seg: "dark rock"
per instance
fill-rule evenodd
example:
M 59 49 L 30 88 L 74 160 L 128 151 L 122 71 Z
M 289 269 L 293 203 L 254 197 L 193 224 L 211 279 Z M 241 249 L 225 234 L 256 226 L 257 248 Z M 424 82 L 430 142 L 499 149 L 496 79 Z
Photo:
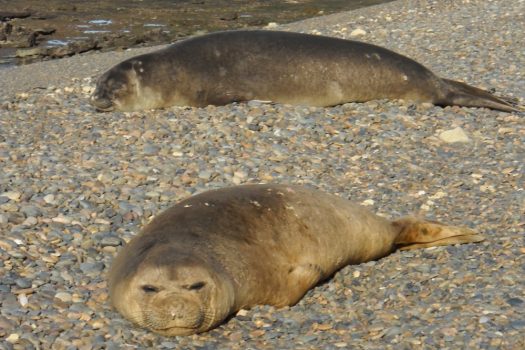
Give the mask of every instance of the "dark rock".
M 518 298 L 509 298 L 507 301 L 508 304 L 514 307 L 520 306 L 525 302 L 522 299 Z
M 53 58 L 57 58 L 64 57 L 97 49 L 99 48 L 97 41 L 90 39 L 84 40 L 71 42 L 64 46 L 58 47 L 47 48 L 46 52 L 46 56 Z
M 42 28 L 34 30 L 34 34 L 35 33 L 39 35 L 50 35 L 56 32 L 56 29 L 54 28 Z
M 26 11 L 24 12 L 14 12 L 4 11 L 0 11 L 0 21 L 4 21 L 9 20 L 16 18 L 26 18 L 31 16 L 31 13 Z
M 525 329 L 525 320 L 516 320 L 511 322 L 510 321 L 509 325 L 511 328 L 518 329 Z
M 239 16 L 238 13 L 234 12 L 230 13 L 227 13 L 220 16 L 220 20 L 229 21 L 237 20 Z

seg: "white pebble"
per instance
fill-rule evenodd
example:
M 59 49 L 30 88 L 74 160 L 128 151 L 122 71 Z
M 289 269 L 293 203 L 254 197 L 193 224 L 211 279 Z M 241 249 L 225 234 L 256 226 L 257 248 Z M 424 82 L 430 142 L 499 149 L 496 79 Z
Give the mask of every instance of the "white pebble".
M 53 218 L 52 217 L 52 221 L 58 223 L 66 224 L 70 224 L 72 221 L 72 219 L 68 217 L 61 215 L 58 216 Z
M 367 34 L 368 33 L 364 30 L 360 28 L 358 28 L 354 30 L 350 33 L 351 38 L 352 37 L 363 36 Z
M 28 299 L 26 295 L 22 293 L 18 295 L 18 300 L 21 306 L 24 307 L 28 304 Z
M 6 341 L 13 344 L 18 342 L 18 341 L 20 337 L 18 334 L 14 333 L 12 334 L 10 334 L 6 339 Z
M 62 301 L 63 302 L 68 303 L 72 301 L 72 295 L 66 292 L 59 292 L 55 294 L 55 298 L 56 298 Z
M 20 199 L 21 195 L 21 193 L 19 192 L 13 191 L 10 191 L 2 193 L 1 192 L 0 196 L 6 197 L 10 199 L 10 200 L 17 201 Z
M 368 200 L 364 200 L 361 204 L 365 206 L 373 206 L 375 203 L 375 201 L 371 199 L 366 199 Z
M 49 194 L 45 196 L 44 196 L 43 200 L 48 204 L 55 204 L 55 196 L 53 194 Z
M 439 138 L 443 141 L 447 143 L 466 143 L 470 141 L 469 137 L 467 135 L 463 130 L 461 127 L 456 127 L 456 128 L 449 130 L 443 132 L 439 134 Z
M 483 316 L 479 318 L 479 323 L 482 324 L 487 323 L 490 319 L 489 317 Z

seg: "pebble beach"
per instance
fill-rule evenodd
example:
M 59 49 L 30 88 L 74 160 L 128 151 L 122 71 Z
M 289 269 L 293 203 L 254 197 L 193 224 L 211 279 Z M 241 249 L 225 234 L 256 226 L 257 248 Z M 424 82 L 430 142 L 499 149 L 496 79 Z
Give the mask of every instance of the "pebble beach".
M 252 102 L 202 108 L 176 107 L 150 111 L 98 113 L 87 103 L 98 75 L 123 59 L 157 48 L 145 48 L 116 52 L 95 53 L 0 70 L 0 349 L 489 349 L 525 349 L 525 114 L 508 113 L 479 108 L 441 107 L 404 101 L 375 101 L 322 108 Z M 483 243 L 396 252 L 380 260 L 346 267 L 309 292 L 296 306 L 281 309 L 263 306 L 241 311 L 224 324 L 208 333 L 191 336 L 166 338 L 134 326 L 109 307 L 106 274 L 116 253 L 158 213 L 186 197 L 206 190 L 247 183 L 273 183 L 308 185 L 356 202 L 387 218 L 413 215 L 473 229 L 487 237 Z M 525 106 L 525 1 L 489 0 L 440 1 L 401 0 L 271 28 L 360 40 L 380 45 L 419 61 L 440 76 L 461 81 L 514 99 Z

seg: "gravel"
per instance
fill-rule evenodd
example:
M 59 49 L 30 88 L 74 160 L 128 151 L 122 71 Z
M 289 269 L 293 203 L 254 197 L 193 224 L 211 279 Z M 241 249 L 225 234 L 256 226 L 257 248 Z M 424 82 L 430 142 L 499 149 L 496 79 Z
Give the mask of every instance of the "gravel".
M 87 102 L 96 75 L 123 58 L 146 49 L 125 52 L 87 55 L 0 71 L 0 229 L 0 349 L 329 349 L 352 348 L 375 349 L 525 349 L 525 197 L 524 192 L 525 126 L 523 115 L 480 109 L 408 104 L 402 101 L 376 101 L 325 108 L 256 103 L 200 108 L 179 108 L 129 113 L 96 113 Z M 308 184 L 355 201 L 387 217 L 414 214 L 449 223 L 472 227 L 488 237 L 484 243 L 398 252 L 378 261 L 346 267 L 327 282 L 310 291 L 295 307 L 281 309 L 265 306 L 243 311 L 220 327 L 205 334 L 187 337 L 165 338 L 130 325 L 108 306 L 106 273 L 116 252 L 157 213 L 187 196 L 213 188 L 256 182 Z M 389 47 L 423 63 L 442 76 L 456 79 L 515 98 L 525 105 L 525 0 L 400 1 L 287 25 L 284 29 L 353 38 Z

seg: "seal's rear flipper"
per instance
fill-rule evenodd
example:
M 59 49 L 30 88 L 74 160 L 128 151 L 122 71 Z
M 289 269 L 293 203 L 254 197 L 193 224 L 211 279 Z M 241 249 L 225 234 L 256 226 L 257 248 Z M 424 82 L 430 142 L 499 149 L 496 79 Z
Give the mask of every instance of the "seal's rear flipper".
M 394 221 L 393 225 L 399 228 L 399 233 L 394 242 L 396 249 L 405 250 L 437 246 L 480 242 L 484 240 L 484 237 L 467 228 L 444 225 L 436 222 L 414 219 L 416 218 L 404 218 L 399 220 Z
M 455 105 L 469 107 L 484 107 L 509 112 L 521 112 L 524 110 L 518 106 L 512 106 L 512 100 L 502 97 L 496 97 L 487 91 L 473 87 L 464 83 L 447 79 L 441 79 L 445 82 L 448 92 L 445 97 L 441 100 L 434 101 L 434 104 L 439 105 Z

